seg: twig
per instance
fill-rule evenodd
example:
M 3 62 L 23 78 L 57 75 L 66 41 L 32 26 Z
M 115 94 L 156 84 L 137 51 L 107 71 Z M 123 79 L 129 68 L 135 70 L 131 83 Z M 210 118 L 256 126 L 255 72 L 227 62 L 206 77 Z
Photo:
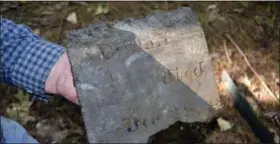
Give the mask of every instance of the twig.
M 62 27 L 64 22 L 64 18 L 63 16 L 60 22 L 58 33 L 58 38 L 57 43 L 60 44 L 61 44 L 61 39 L 62 33 L 61 35 L 62 31 Z
M 223 43 L 225 54 L 228 60 L 229 64 L 232 64 L 232 62 L 228 53 L 226 42 L 227 41 L 223 40 Z
M 274 98 L 277 102 L 278 104 L 279 102 L 279 98 L 275 96 L 271 90 L 269 88 L 264 81 L 256 71 L 251 65 L 246 56 L 240 48 L 236 43 L 231 37 L 229 34 L 224 35 L 228 38 L 238 51 L 243 58 L 250 69 L 259 80 L 264 88 L 266 89 L 270 96 Z

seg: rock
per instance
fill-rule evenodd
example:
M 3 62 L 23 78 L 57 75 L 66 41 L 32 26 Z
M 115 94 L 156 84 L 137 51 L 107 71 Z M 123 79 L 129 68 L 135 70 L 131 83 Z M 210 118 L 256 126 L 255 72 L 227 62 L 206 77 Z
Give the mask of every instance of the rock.
M 67 21 L 73 24 L 77 24 L 78 22 L 77 16 L 75 12 L 73 12 L 69 14 L 66 19 Z
M 37 28 L 33 30 L 33 33 L 36 35 L 40 35 L 40 29 Z
M 120 22 L 102 23 L 89 26 L 69 33 L 66 40 L 67 49 L 72 67 L 75 85 L 78 93 L 88 138 L 90 143 L 146 143 L 150 136 L 168 127 L 177 121 L 188 122 L 206 122 L 212 119 L 215 114 L 215 110 L 220 108 L 220 103 L 216 88 L 209 55 L 208 54 L 207 46 L 202 29 L 197 19 L 190 8 L 182 8 L 168 12 L 155 14 L 139 20 L 129 19 Z M 180 127 L 176 130 L 180 131 Z
M 222 132 L 230 130 L 232 128 L 232 124 L 229 122 L 221 118 L 218 118 L 217 121 L 220 128 L 221 133 Z

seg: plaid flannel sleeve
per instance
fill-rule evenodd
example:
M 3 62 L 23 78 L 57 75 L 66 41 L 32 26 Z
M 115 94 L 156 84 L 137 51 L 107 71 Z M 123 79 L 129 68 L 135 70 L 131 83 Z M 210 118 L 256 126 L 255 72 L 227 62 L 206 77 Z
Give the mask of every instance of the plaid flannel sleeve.
M 26 26 L 20 24 L 16 24 L 9 20 L 0 18 L 0 83 L 2 82 L 17 86 L 24 89 L 31 94 L 31 99 L 37 99 L 45 101 L 49 98 L 45 93 L 44 89 L 47 78 L 51 69 L 56 62 L 59 58 L 65 51 L 63 47 L 50 42 L 44 40 L 33 34 L 30 28 Z

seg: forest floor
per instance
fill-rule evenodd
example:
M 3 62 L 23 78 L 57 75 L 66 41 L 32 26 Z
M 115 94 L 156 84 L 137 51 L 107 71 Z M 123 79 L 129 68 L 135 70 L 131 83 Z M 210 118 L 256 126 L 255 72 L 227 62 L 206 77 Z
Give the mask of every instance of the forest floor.
M 191 7 L 199 19 L 205 34 L 211 58 L 218 91 L 224 108 L 217 115 L 230 122 L 233 126 L 229 131 L 221 132 L 218 128 L 214 128 L 206 137 L 205 142 L 224 143 L 255 143 L 259 141 L 254 135 L 251 130 L 232 105 L 232 101 L 223 89 L 221 81 L 221 71 L 226 69 L 248 98 L 251 104 L 264 122 L 269 128 L 274 130 L 280 135 L 275 126 L 270 119 L 263 119 L 263 113 L 270 111 L 279 111 L 279 105 L 270 96 L 250 69 L 234 46 L 224 35 L 229 34 L 240 47 L 247 57 L 252 66 L 257 72 L 272 92 L 279 97 L 279 55 L 280 45 L 279 41 L 280 37 L 280 2 L 29 2 L 21 1 L 19 2 L 0 2 L 0 11 L 1 17 L 10 19 L 18 23 L 22 23 L 31 27 L 35 33 L 53 42 L 64 45 L 63 41 L 65 37 L 64 32 L 80 28 L 90 24 L 102 21 L 109 21 L 122 20 L 126 18 L 141 18 L 153 13 L 171 10 L 181 7 Z M 79 106 L 73 104 L 58 96 L 54 96 L 48 103 L 36 102 L 31 104 L 28 100 L 28 93 L 13 87 L 2 84 L 0 86 L 0 114 L 4 116 L 15 120 L 24 125 L 30 134 L 36 138 L 42 143 L 59 142 L 86 143 L 86 136 Z M 77 22 L 68 22 L 65 17 L 74 12 L 77 16 Z M 224 43 L 227 47 L 228 58 L 225 52 Z M 169 143 L 163 139 L 162 143 Z

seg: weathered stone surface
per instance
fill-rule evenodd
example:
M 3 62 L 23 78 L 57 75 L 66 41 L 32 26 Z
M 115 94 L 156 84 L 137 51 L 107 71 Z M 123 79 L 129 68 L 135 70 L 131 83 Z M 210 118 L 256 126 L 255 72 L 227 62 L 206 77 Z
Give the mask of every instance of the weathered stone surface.
M 74 76 L 75 85 L 78 91 L 89 142 L 93 143 L 100 142 L 146 142 L 150 136 L 169 126 L 177 121 L 189 122 L 210 120 L 214 114 L 214 110 L 219 107 L 219 100 L 212 71 L 206 43 L 204 38 L 204 34 L 197 19 L 190 8 L 182 8 L 169 12 L 155 14 L 140 20 L 128 19 L 120 22 L 95 24 L 69 33 L 66 41 Z

